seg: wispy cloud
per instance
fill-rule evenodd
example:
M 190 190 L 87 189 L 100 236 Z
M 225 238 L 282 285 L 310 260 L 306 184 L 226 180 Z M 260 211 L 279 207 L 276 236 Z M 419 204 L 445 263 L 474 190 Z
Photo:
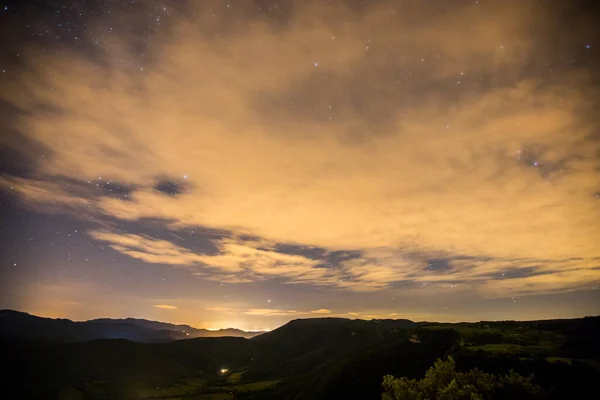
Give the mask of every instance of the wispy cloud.
M 153 306 L 153 307 L 161 309 L 170 310 L 176 310 L 178 307 L 172 305 L 158 304 L 156 305 Z
M 229 313 L 245 315 L 268 317 L 293 316 L 305 317 L 313 315 L 325 315 L 334 314 L 334 312 L 328 309 L 321 309 L 305 311 L 300 311 L 291 309 L 273 308 L 241 308 L 219 307 L 209 307 L 205 310 L 220 313 Z
M 88 198 L 79 196 L 66 190 L 58 184 L 53 182 L 34 180 L 18 177 L 2 176 L 0 179 L 0 187 L 6 189 L 10 192 L 15 193 L 23 197 L 28 205 L 32 206 L 47 212 L 59 212 L 78 211 L 90 207 L 93 201 Z
M 328 314 L 332 314 L 332 311 L 328 309 L 317 309 L 319 310 L 314 310 L 310 311 L 310 314 L 324 314 L 322 315 Z
M 151 263 L 175 265 L 193 270 L 197 274 L 215 280 L 239 283 L 276 278 L 292 283 L 306 283 L 318 285 L 329 285 L 336 282 L 336 273 L 325 268 L 318 268 L 318 261 L 306 257 L 259 249 L 251 246 L 258 243 L 251 240 L 247 242 L 229 238 L 222 239 L 215 245 L 221 252 L 215 255 L 197 253 L 166 240 L 153 238 L 141 235 L 103 231 L 89 231 L 90 236 L 98 240 L 108 242 L 113 249 L 123 254 Z
M 593 269 L 574 269 L 563 271 L 559 271 L 531 276 L 510 279 L 494 280 L 488 280 L 482 284 L 482 290 L 487 291 L 491 294 L 498 295 L 516 295 L 529 294 L 543 292 L 550 292 L 569 291 L 584 288 L 592 289 L 600 287 L 600 267 Z
M 469 288 L 496 295 L 569 290 L 597 285 L 600 235 L 598 193 L 600 183 L 596 121 L 587 116 L 597 92 L 584 70 L 557 71 L 552 78 L 534 78 L 526 68 L 538 52 L 529 18 L 551 18 L 538 10 L 544 2 L 532 2 L 523 7 L 506 7 L 504 2 L 488 2 L 486 13 L 465 4 L 433 19 L 427 9 L 392 13 L 393 1 L 370 7 L 360 19 L 348 8 L 323 4 L 291 15 L 288 29 L 272 30 L 265 20 L 242 26 L 240 35 L 206 36 L 201 12 L 195 21 L 177 20 L 171 39 L 155 39 L 161 48 L 147 71 L 134 76 L 123 66 L 122 56 L 133 38 L 125 36 L 108 45 L 102 63 L 65 51 L 30 51 L 27 71 L 13 81 L 0 84 L 0 99 L 23 110 L 38 110 L 40 103 L 59 113 L 29 112 L 16 127 L 31 141 L 50 150 L 28 178 L 2 177 L 0 183 L 20 194 L 33 207 L 71 212 L 90 208 L 96 217 L 122 221 L 163 220 L 167 229 L 201 226 L 233 233 L 216 241 L 217 254 L 199 253 L 166 240 L 133 233 L 93 230 L 90 235 L 121 253 L 146 262 L 185 267 L 207 279 L 243 282 L 273 280 L 362 291 L 382 291 L 404 281 L 436 285 L 464 281 Z M 329 267 L 307 256 L 287 254 L 274 250 L 276 243 L 304 244 L 325 249 L 359 251 L 364 256 Z M 134 188 L 126 199 L 92 192 L 73 192 L 51 181 L 57 177 L 86 182 L 113 180 Z M 431 271 L 414 253 L 441 255 L 449 259 L 447 271 Z M 186 187 L 168 194 L 156 189 L 158 177 L 165 177 Z M 536 271 L 536 275 L 494 280 L 506 270 Z M 377 43 L 365 42 L 367 32 L 378 38 Z
M 264 309 L 249 309 L 242 312 L 242 313 L 247 315 L 262 316 L 292 316 L 300 314 L 297 310 L 274 309 Z
M 216 306 L 212 307 L 208 307 L 204 309 L 207 311 L 209 311 L 223 313 L 233 313 L 238 311 L 239 310 L 235 308 Z

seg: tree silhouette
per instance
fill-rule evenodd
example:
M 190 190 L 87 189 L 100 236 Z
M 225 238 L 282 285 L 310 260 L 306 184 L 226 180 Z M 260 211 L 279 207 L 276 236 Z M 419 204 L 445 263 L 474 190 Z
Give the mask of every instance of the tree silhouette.
M 395 378 L 390 375 L 386 375 L 383 380 L 384 392 L 382 396 L 382 400 L 472 400 L 525 399 L 545 399 L 546 397 L 540 386 L 533 384 L 533 376 L 525 377 L 512 371 L 503 376 L 486 373 L 477 369 L 473 369 L 464 373 L 456 371 L 456 366 L 453 358 L 449 357 L 445 361 L 438 359 L 421 380 L 409 379 L 405 377 Z

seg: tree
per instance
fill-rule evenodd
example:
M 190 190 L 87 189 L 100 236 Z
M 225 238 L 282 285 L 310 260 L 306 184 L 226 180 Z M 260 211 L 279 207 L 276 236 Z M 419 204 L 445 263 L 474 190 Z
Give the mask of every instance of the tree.
M 508 374 L 501 376 L 491 374 L 475 369 L 464 373 L 456 371 L 456 366 L 453 358 L 449 357 L 444 361 L 438 359 L 421 380 L 409 379 L 405 377 L 395 378 L 390 375 L 386 375 L 383 380 L 384 392 L 382 396 L 382 400 L 472 400 L 525 399 L 544 399 L 545 396 L 541 388 L 533 383 L 533 376 L 524 377 L 511 370 Z

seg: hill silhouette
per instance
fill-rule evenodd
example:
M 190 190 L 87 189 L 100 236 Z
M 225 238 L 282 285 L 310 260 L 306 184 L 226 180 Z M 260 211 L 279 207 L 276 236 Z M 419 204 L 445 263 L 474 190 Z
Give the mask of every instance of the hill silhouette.
M 418 327 L 416 323 L 408 320 L 354 320 L 339 318 L 314 318 L 293 320 L 274 331 L 268 332 L 254 338 L 252 342 L 257 344 L 264 354 L 268 354 L 268 360 L 262 363 L 261 367 L 249 372 L 249 376 L 254 374 L 258 377 L 268 376 L 276 372 L 283 374 L 299 374 L 307 372 L 324 362 L 333 358 L 340 357 L 379 342 L 391 340 L 396 336 L 404 336 L 405 330 Z
M 56 319 L 39 317 L 27 313 L 10 310 L 0 310 L 0 338 L 16 338 L 63 343 L 80 342 L 101 339 L 125 339 L 138 342 L 151 343 L 165 342 L 182 339 L 201 337 L 216 337 L 229 336 L 250 338 L 262 332 L 248 332 L 236 329 L 224 329 L 215 331 L 194 328 L 187 325 L 178 325 L 141 319 L 128 318 L 124 319 L 98 319 L 87 321 L 77 322 L 66 319 Z
M 459 371 L 476 368 L 491 373 L 504 375 L 512 369 L 524 376 L 535 375 L 535 384 L 542 386 L 550 398 L 583 398 L 594 390 L 600 375 L 597 352 L 600 335 L 600 317 L 570 320 L 521 322 L 516 321 L 448 324 L 418 323 L 407 320 L 353 320 L 337 318 L 294 320 L 275 330 L 249 339 L 241 337 L 206 337 L 154 343 L 144 343 L 121 339 L 104 339 L 72 343 L 32 340 L 1 334 L 0 353 L 9 370 L 2 375 L 9 398 L 36 399 L 154 399 L 187 400 L 243 398 L 248 399 L 294 399 L 381 398 L 382 380 L 386 374 L 420 380 L 436 360 L 452 356 Z M 105 322 L 89 321 L 88 326 L 104 328 Z M 153 328 L 165 327 L 150 321 Z

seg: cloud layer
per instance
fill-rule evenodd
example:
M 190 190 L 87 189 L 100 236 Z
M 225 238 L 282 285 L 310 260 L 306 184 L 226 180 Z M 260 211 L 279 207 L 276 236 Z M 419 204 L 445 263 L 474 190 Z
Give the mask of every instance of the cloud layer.
M 102 44 L 102 63 L 66 49 L 49 54 L 31 47 L 25 55 L 29 67 L 14 82 L 2 82 L 0 98 L 26 113 L 13 127 L 43 150 L 31 175 L 0 178 L 0 184 L 21 195 L 30 206 L 46 211 L 91 215 L 101 221 L 159 220 L 171 232 L 200 226 L 229 233 L 215 240 L 216 254 L 196 251 L 167 240 L 105 227 L 92 229 L 88 234 L 123 254 L 147 262 L 183 267 L 205 279 L 240 283 L 271 280 L 360 291 L 379 291 L 400 284 L 462 287 L 497 296 L 597 287 L 600 277 L 600 192 L 598 121 L 590 116 L 597 94 L 588 71 L 574 66 L 553 72 L 532 70 L 532 62 L 538 55 L 538 33 L 528 26 L 552 29 L 554 21 L 541 1 L 521 7 L 505 7 L 503 2 L 454 6 L 451 14 L 409 0 L 400 8 L 393 2 L 381 2 L 359 14 L 347 6 L 313 3 L 296 6 L 280 27 L 267 17 L 240 20 L 215 37 L 210 29 L 225 29 L 201 11 L 191 20 L 178 20 L 169 34 L 155 38 L 145 67 L 138 67 L 129 49 L 130 36 Z M 324 249 L 324 257 L 278 251 L 276 243 Z M 334 262 L 327 256 L 336 251 L 357 251 L 361 256 Z M 108 184 L 131 188 L 117 196 L 99 190 Z M 244 10 L 233 11 L 225 20 L 238 21 Z M 6 144 L 17 148 L 17 139 L 6 138 Z
M 176 310 L 178 307 L 171 305 L 158 304 L 153 306 L 156 308 L 168 310 Z

